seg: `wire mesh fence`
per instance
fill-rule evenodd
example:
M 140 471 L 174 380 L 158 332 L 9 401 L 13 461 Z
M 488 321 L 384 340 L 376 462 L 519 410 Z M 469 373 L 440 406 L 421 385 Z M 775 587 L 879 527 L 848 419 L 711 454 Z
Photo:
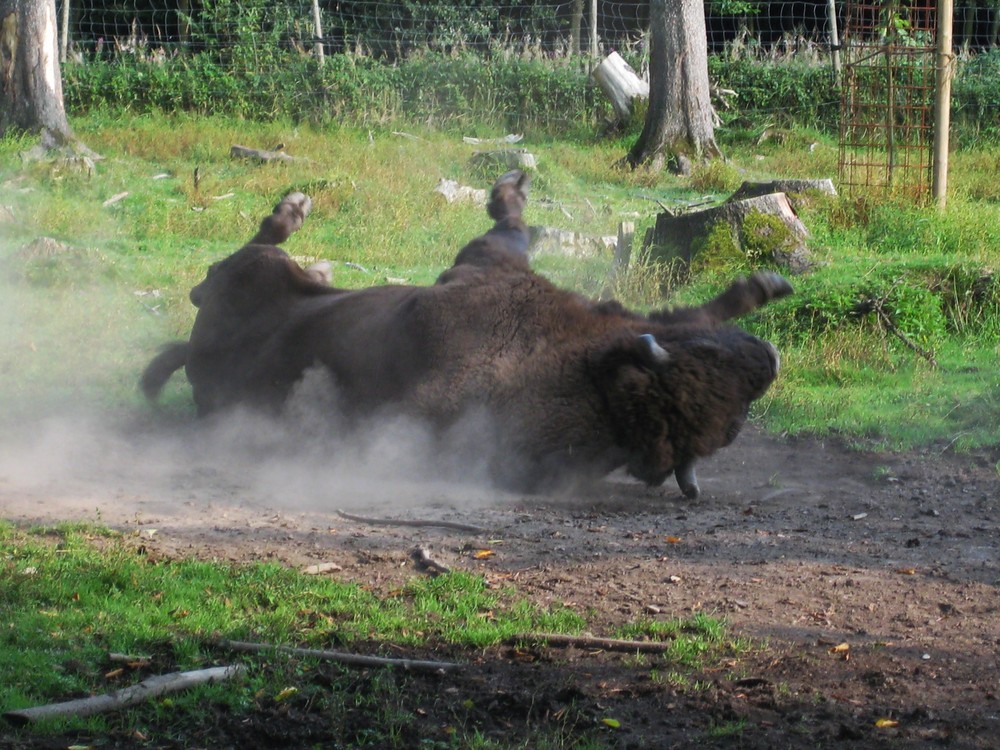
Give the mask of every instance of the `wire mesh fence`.
M 62 45 L 69 64 L 93 68 L 120 65 L 175 66 L 172 71 L 197 69 L 204 80 L 203 90 L 190 96 L 225 101 L 235 94 L 223 78 L 228 74 L 241 77 L 241 86 L 264 84 L 273 70 L 323 59 L 334 69 L 319 78 L 302 79 L 301 98 L 322 98 L 364 72 L 363 87 L 403 75 L 400 62 L 434 54 L 454 61 L 466 56 L 490 71 L 492 86 L 512 85 L 502 69 L 513 60 L 530 61 L 560 72 L 551 94 L 532 101 L 490 93 L 499 115 L 545 121 L 554 127 L 571 124 L 574 111 L 598 106 L 584 89 L 594 59 L 616 50 L 642 73 L 646 67 L 648 3 L 640 0 L 569 0 L 565 2 L 450 0 L 58 0 L 64 19 Z M 798 97 L 775 103 L 775 91 L 737 89 L 740 107 L 775 108 L 776 115 L 798 117 L 828 127 L 837 117 L 840 98 L 835 88 L 834 68 L 858 37 L 839 42 L 850 20 L 848 0 L 779 1 L 747 0 L 706 0 L 705 9 L 709 51 L 716 71 L 728 63 L 727 76 L 738 76 L 732 65 L 786 66 L 813 76 L 808 83 L 791 83 L 776 72 L 768 81 L 777 88 L 799 86 Z M 955 46 L 959 53 L 955 91 L 955 121 L 966 129 L 972 139 L 1000 136 L 1000 2 L 964 0 L 956 6 Z M 394 106 L 431 118 L 438 99 L 449 117 L 470 95 L 458 91 L 462 82 L 444 76 L 439 84 L 455 90 L 451 98 L 426 92 L 436 81 L 394 83 Z M 874 15 L 886 4 L 910 6 L 909 0 L 869 0 Z M 179 96 L 175 106 L 199 106 L 185 97 Z M 131 86 L 127 80 L 102 79 L 108 85 Z M 145 80 L 155 84 L 167 74 L 149 74 Z
M 840 135 L 840 184 L 850 192 L 874 188 L 883 193 L 904 194 L 917 199 L 925 198 L 931 185 L 936 70 L 937 9 L 935 0 L 920 0 L 906 3 L 865 0 L 848 0 L 844 38 L 844 69 L 841 90 Z

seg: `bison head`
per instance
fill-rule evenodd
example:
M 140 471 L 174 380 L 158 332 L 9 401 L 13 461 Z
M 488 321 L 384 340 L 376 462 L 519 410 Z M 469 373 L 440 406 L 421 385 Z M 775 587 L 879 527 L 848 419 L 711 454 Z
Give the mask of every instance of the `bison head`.
M 733 442 L 747 418 L 750 404 L 764 394 L 777 375 L 781 362 L 776 347 L 736 328 L 723 327 L 718 329 L 684 333 L 665 329 L 655 334 L 643 334 L 621 343 L 608 352 L 600 366 L 602 383 L 617 442 L 627 455 L 626 467 L 631 475 L 651 485 L 660 485 L 673 471 L 684 494 L 696 498 L 698 491 L 693 462 Z

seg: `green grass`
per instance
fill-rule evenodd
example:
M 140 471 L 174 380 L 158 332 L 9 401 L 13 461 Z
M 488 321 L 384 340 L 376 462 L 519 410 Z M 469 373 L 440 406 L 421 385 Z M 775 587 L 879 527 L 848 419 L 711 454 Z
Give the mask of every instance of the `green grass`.
M 463 661 L 480 659 L 485 649 L 526 632 L 579 633 L 588 625 L 585 619 L 560 604 L 543 609 L 523 599 L 513 587 L 491 587 L 479 576 L 461 573 L 411 579 L 398 591 L 378 592 L 321 577 L 309 577 L 275 564 L 232 565 L 185 560 L 151 560 L 145 553 L 140 539 L 81 524 L 21 529 L 0 521 L 0 710 L 10 710 L 92 693 L 108 692 L 139 680 L 130 673 L 116 676 L 109 652 L 149 657 L 152 673 L 207 667 L 233 658 L 217 645 L 219 638 L 394 655 L 403 649 L 442 651 Z M 212 721 L 212 709 L 245 714 L 287 700 L 320 713 L 329 728 L 358 726 L 348 715 L 360 708 L 378 719 L 356 746 L 406 746 L 394 733 L 411 722 L 414 700 L 388 671 L 357 673 L 342 668 L 317 681 L 320 664 L 311 659 L 271 652 L 244 658 L 246 678 L 236 682 L 199 688 L 136 706 L 117 716 L 47 721 L 31 730 L 39 733 L 129 731 L 162 733 L 174 722 L 181 737 L 191 737 Z M 675 648 L 656 660 L 657 668 L 688 672 L 749 647 L 727 641 L 723 623 L 701 615 L 688 622 L 640 623 L 621 634 L 671 640 Z M 467 735 L 473 742 L 476 729 L 470 724 Z

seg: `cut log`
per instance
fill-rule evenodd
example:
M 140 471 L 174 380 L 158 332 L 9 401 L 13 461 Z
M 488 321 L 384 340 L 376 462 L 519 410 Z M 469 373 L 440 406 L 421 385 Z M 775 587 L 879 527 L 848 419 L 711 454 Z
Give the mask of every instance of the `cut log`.
M 756 182 L 746 181 L 729 197 L 728 202 L 757 197 L 774 193 L 782 193 L 794 195 L 813 191 L 833 196 L 838 195 L 832 179 L 781 179 L 767 182 Z M 794 204 L 794 197 L 789 198 Z
M 554 227 L 530 226 L 529 254 L 533 256 L 555 255 L 575 258 L 598 257 L 605 255 L 617 246 L 617 237 L 598 237 L 560 229 Z
M 809 232 L 795 213 L 785 193 L 772 193 L 767 195 L 740 200 L 734 200 L 713 208 L 677 215 L 667 212 L 658 214 L 655 225 L 647 235 L 645 244 L 651 259 L 665 261 L 678 261 L 685 267 L 689 267 L 695 255 L 706 246 L 706 238 L 722 223 L 728 227 L 733 250 L 745 252 L 753 263 L 759 261 L 777 263 L 795 274 L 810 268 L 809 253 L 804 244 Z M 777 220 L 760 220 L 760 216 L 773 217 Z
M 649 84 L 641 79 L 626 61 L 616 52 L 611 52 L 592 73 L 594 80 L 609 99 L 619 120 L 626 121 L 631 117 L 635 99 L 647 100 L 649 96 Z

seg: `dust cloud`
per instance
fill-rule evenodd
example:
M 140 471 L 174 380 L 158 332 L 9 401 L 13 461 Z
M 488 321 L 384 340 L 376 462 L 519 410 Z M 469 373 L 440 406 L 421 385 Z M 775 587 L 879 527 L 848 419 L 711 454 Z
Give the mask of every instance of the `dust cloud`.
M 145 404 L 137 394 L 137 381 L 162 335 L 162 323 L 140 323 L 151 315 L 128 288 L 112 294 L 79 288 L 48 289 L 10 283 L 9 278 L 0 282 L 0 407 L 0 517 L 45 520 L 91 520 L 115 525 L 159 517 L 200 519 L 199 523 L 221 522 L 227 508 L 257 509 L 262 513 L 329 512 L 338 509 L 361 514 L 382 514 L 431 507 L 468 509 L 495 503 L 502 495 L 486 482 L 486 458 L 463 451 L 463 430 L 484 431 L 488 427 L 471 419 L 442 444 L 425 425 L 391 412 L 351 430 L 340 417 L 336 387 L 321 371 L 307 373 L 280 419 L 242 410 L 200 421 L 183 402 L 190 402 L 190 390 L 181 371 L 169 386 L 176 397 L 162 409 Z M 0 247 L 0 276 L 11 249 Z

